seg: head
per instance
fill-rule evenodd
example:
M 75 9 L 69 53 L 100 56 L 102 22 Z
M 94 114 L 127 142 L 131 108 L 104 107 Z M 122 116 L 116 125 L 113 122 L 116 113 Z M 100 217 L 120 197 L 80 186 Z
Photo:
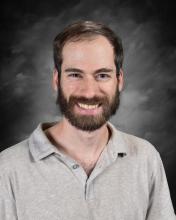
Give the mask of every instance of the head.
M 119 97 L 123 84 L 123 73 L 122 69 L 123 55 L 123 48 L 120 40 L 110 28 L 102 24 L 89 21 L 83 21 L 72 24 L 63 30 L 64 31 L 57 35 L 54 41 L 54 56 L 55 68 L 53 76 L 53 83 L 54 87 L 58 92 L 58 97 L 57 101 L 64 116 L 72 125 L 79 129 L 86 131 L 93 131 L 104 125 L 111 116 L 115 114 L 119 104 Z
M 54 64 L 58 74 L 61 74 L 61 68 L 63 60 L 62 51 L 65 44 L 69 42 L 74 42 L 83 40 L 87 39 L 91 39 L 97 36 L 104 36 L 109 42 L 112 45 L 114 53 L 114 62 L 116 67 L 116 71 L 117 75 L 119 74 L 121 67 L 122 69 L 123 59 L 123 49 L 121 39 L 107 26 L 101 23 L 98 23 L 90 21 L 81 21 L 72 24 L 68 26 L 61 32 L 55 37 L 53 46 L 54 52 Z

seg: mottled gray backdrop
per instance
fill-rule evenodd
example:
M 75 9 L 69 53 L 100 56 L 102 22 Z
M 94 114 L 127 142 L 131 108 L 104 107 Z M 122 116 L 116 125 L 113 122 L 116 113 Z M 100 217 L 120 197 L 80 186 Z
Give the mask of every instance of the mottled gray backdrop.
M 52 53 L 52 42 L 55 35 L 66 25 L 72 22 L 83 19 L 103 22 L 108 25 L 121 36 L 125 51 L 124 69 L 125 75 L 125 87 L 121 97 L 121 106 L 116 116 L 112 118 L 112 122 L 122 130 L 149 140 L 157 149 L 160 153 L 164 163 L 174 205 L 176 209 L 176 175 L 175 171 L 176 163 L 176 137 L 175 133 L 176 129 L 176 59 L 176 25 L 175 6 L 168 1 L 150 0 L 135 1 L 125 0 L 114 0 L 102 1 L 98 0 L 80 1 L 76 0 L 68 1 L 59 0 L 55 1 L 34 1 L 34 0 L 19 2 L 5 0 L 1 5 L 0 22 L 1 29 L 0 40 L 0 108 L 1 118 L 0 123 L 1 129 L 0 136 L 0 151 L 26 138 L 35 128 L 39 122 L 56 120 L 60 115 L 55 104 L 56 94 L 52 91 L 51 84 L 51 79 L 53 66 Z

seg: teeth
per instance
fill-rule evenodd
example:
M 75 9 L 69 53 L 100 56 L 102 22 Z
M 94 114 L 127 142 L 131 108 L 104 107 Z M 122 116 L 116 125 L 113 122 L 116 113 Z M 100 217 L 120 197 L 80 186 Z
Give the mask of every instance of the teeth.
M 97 105 L 88 105 L 80 103 L 77 104 L 82 108 L 87 109 L 94 109 L 98 107 L 98 103 Z

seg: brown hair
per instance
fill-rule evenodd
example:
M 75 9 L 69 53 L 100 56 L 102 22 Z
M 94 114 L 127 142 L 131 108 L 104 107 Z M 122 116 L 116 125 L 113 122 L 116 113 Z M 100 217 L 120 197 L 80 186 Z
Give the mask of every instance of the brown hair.
M 114 60 L 116 67 L 116 71 L 118 75 L 121 67 L 122 67 L 123 59 L 123 49 L 121 40 L 110 28 L 105 25 L 104 24 L 91 21 L 79 21 L 68 26 L 61 32 L 55 37 L 53 45 L 54 47 L 54 64 L 59 74 L 61 73 L 62 55 L 62 51 L 64 46 L 67 42 L 76 41 L 87 39 L 99 35 L 106 37 L 107 39 L 113 47 L 114 51 Z

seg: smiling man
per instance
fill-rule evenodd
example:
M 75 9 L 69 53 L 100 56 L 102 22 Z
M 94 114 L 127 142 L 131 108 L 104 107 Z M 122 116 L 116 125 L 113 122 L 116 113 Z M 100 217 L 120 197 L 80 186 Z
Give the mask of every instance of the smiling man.
M 63 116 L 61 121 L 57 122 L 40 124 L 28 139 L 0 153 L 0 219 L 7 220 L 113 220 L 174 220 L 175 217 L 164 169 L 159 154 L 151 144 L 145 140 L 125 133 L 118 130 L 108 121 L 111 116 L 115 114 L 119 104 L 119 99 L 123 86 L 123 73 L 122 69 L 123 53 L 121 41 L 110 28 L 102 24 L 89 21 L 82 21 L 70 25 L 57 35 L 54 41 L 54 55 L 55 67 L 53 73 L 53 87 L 57 93 L 57 102 Z

